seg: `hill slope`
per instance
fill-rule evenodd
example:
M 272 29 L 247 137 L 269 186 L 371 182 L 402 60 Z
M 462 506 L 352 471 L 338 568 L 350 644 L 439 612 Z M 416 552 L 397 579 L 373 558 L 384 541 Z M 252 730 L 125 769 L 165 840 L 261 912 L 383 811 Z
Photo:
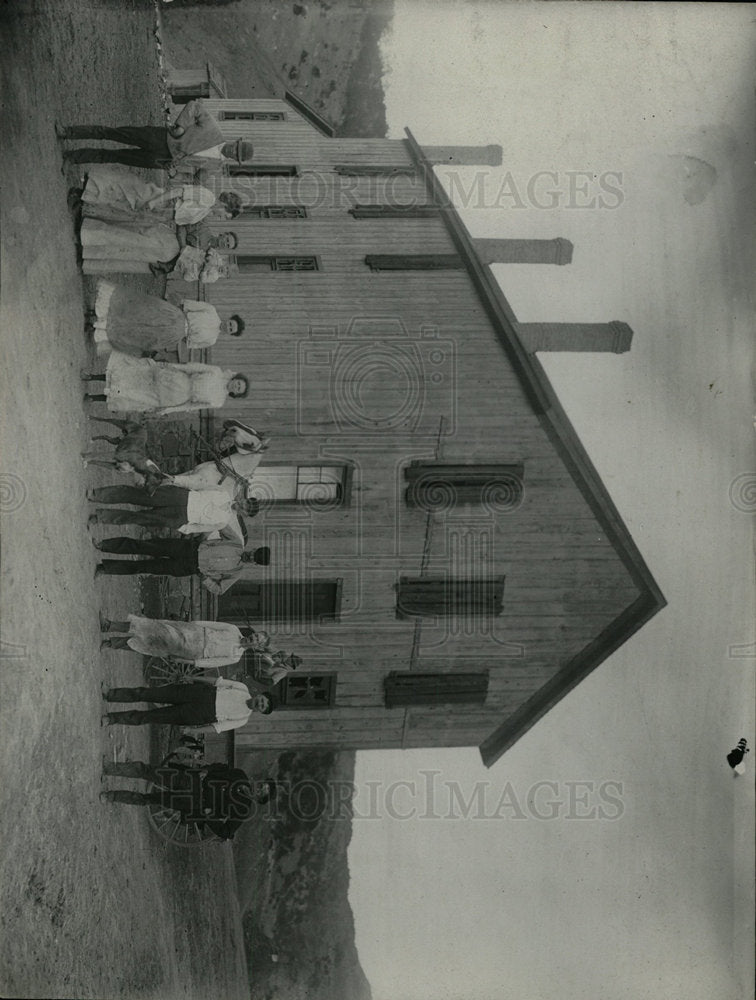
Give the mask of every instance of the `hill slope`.
M 354 940 L 354 921 L 348 898 L 349 877 L 346 852 L 352 833 L 351 812 L 339 791 L 351 789 L 354 776 L 354 753 L 289 751 L 279 756 L 277 776 L 280 788 L 277 804 L 241 831 L 233 848 L 237 870 L 252 995 L 260 1000 L 371 1000 L 370 988 L 359 962 Z M 261 839 L 265 841 L 267 865 L 261 874 Z M 250 899 L 249 885 L 255 886 Z
M 239 0 L 226 6 L 172 5 L 162 7 L 164 41 L 168 59 L 177 68 L 191 68 L 209 60 L 225 75 L 229 96 L 243 97 L 282 96 L 287 89 L 299 96 L 334 125 L 338 135 L 384 137 L 386 133 L 379 40 L 393 15 L 393 0 L 310 0 L 288 3 L 277 0 Z

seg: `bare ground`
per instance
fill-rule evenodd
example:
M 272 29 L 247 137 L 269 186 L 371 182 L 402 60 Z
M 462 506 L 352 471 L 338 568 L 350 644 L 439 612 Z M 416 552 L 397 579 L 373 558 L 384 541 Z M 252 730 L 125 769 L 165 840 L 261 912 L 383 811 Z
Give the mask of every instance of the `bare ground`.
M 154 8 L 148 0 L 53 0 L 0 6 L 4 135 L 2 147 L 2 298 L 0 309 L 4 361 L 0 375 L 3 408 L 0 501 L 2 539 L 0 697 L 2 814 L 0 876 L 0 993 L 8 997 L 248 997 L 230 845 L 212 844 L 188 851 L 157 840 L 140 809 L 99 803 L 101 756 L 143 758 L 149 753 L 147 732 L 100 728 L 100 684 L 139 682 L 140 659 L 130 654 L 99 651 L 98 610 L 121 617 L 141 606 L 137 586 L 123 577 L 94 581 L 95 554 L 87 530 L 86 486 L 111 481 L 108 471 L 85 472 L 78 454 L 88 446 L 89 429 L 78 371 L 92 360 L 83 329 L 84 287 L 76 262 L 75 236 L 65 195 L 76 174 L 63 175 L 53 122 L 158 123 L 161 118 L 153 37 Z

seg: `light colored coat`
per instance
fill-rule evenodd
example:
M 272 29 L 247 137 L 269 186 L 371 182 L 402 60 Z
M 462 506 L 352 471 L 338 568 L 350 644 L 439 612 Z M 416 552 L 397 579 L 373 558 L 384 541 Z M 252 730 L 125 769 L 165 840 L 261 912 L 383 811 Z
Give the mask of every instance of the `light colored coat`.
M 193 172 L 197 170 L 214 173 L 220 171 L 224 162 L 224 158 L 208 158 L 197 155 L 203 151 L 226 141 L 215 118 L 203 108 L 199 101 L 194 100 L 187 103 L 177 118 L 175 124 L 185 129 L 184 134 L 176 139 L 168 133 L 167 140 L 174 167 L 183 172 Z

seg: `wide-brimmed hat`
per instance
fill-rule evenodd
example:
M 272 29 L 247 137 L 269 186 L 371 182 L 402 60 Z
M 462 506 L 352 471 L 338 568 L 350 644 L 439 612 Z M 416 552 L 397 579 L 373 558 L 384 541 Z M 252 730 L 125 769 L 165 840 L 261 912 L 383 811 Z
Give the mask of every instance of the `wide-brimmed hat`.
M 235 145 L 235 158 L 240 164 L 246 161 L 252 160 L 254 153 L 254 148 L 252 142 L 238 138 Z

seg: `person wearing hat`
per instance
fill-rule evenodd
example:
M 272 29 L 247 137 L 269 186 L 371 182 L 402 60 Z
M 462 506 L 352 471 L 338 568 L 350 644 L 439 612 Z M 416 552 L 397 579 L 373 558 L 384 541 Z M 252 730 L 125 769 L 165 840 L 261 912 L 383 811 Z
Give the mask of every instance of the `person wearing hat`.
M 64 151 L 63 156 L 66 161 L 76 163 L 115 162 L 137 167 L 166 169 L 171 177 L 179 172 L 192 175 L 199 171 L 209 174 L 218 173 L 225 161 L 245 162 L 253 157 L 253 144 L 242 139 L 226 140 L 213 116 L 205 109 L 200 101 L 187 102 L 173 126 L 126 126 L 112 127 L 96 125 L 56 126 L 56 133 L 59 139 L 96 139 L 117 142 L 131 148 L 125 149 L 82 148 Z
M 104 559 L 98 565 L 98 573 L 110 575 L 161 575 L 181 577 L 199 574 L 204 588 L 217 595 L 223 594 L 240 579 L 250 564 L 265 567 L 270 564 L 270 547 L 262 546 L 250 551 L 245 549 L 243 540 L 228 526 L 215 538 L 192 539 L 162 538 L 141 539 L 125 536 L 108 538 L 93 544 L 99 551 L 120 555 L 140 555 L 142 559 Z
M 105 713 L 100 721 L 103 726 L 118 724 L 133 726 L 149 724 L 188 726 L 200 731 L 221 733 L 244 726 L 252 713 L 270 714 L 274 707 L 272 698 L 266 693 L 251 695 L 249 689 L 243 683 L 219 677 L 214 678 L 194 677 L 190 682 L 146 687 L 113 688 L 104 691 L 102 697 L 107 702 L 156 704 L 162 707 Z
M 148 527 L 173 528 L 184 534 L 206 534 L 223 529 L 237 521 L 237 513 L 255 517 L 259 510 L 259 504 L 256 500 L 236 499 L 228 492 L 219 488 L 213 489 L 192 490 L 172 485 L 161 485 L 150 494 L 138 487 L 120 485 L 96 488 L 87 495 L 92 503 L 111 505 L 127 504 L 142 510 L 99 508 L 89 517 L 89 524 L 132 524 Z
M 275 782 L 270 780 L 253 783 L 243 770 L 218 762 L 191 767 L 170 760 L 159 767 L 139 761 L 114 762 L 104 759 L 101 780 L 110 777 L 130 778 L 151 782 L 152 788 L 145 792 L 124 789 L 100 791 L 100 801 L 138 806 L 151 805 L 178 811 L 184 821 L 203 825 L 222 840 L 231 840 L 242 824 L 255 813 L 255 805 L 268 803 L 276 790 Z

